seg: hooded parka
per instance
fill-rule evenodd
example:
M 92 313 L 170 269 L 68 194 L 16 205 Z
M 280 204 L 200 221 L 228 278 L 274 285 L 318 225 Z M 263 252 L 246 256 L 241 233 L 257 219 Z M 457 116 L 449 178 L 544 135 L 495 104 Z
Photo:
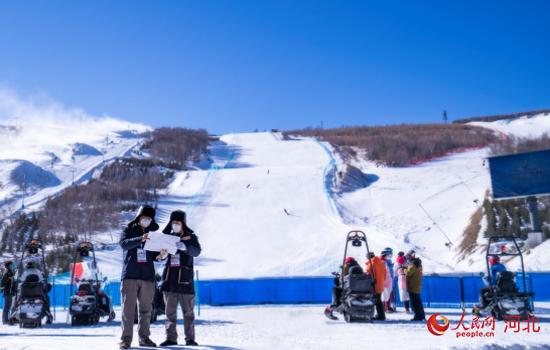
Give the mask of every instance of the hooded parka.
M 154 218 L 156 210 L 148 206 L 141 206 L 135 218 L 122 233 L 119 244 L 123 249 L 123 264 L 121 280 L 128 279 L 133 279 L 149 281 L 155 281 L 155 273 L 154 261 L 158 255 L 158 252 L 146 251 L 146 262 L 138 262 L 138 249 L 143 249 L 145 242 L 142 242 L 142 237 L 145 233 L 157 231 L 159 227 Z M 140 217 L 145 216 L 152 218 L 150 225 L 144 229 L 139 225 Z
M 198 238 L 191 229 L 186 226 L 186 216 L 184 211 L 176 211 L 171 214 L 169 223 L 163 231 L 164 234 L 175 235 L 180 235 L 180 241 L 184 242 L 186 246 L 186 251 L 178 250 L 176 255 L 169 254 L 162 276 L 162 282 L 161 291 L 182 294 L 195 294 L 194 281 L 194 258 L 200 255 L 201 251 L 201 247 L 199 243 Z M 175 234 L 171 227 L 171 221 L 179 221 L 183 223 L 183 233 L 179 234 Z M 173 264 L 174 258 L 180 264 Z

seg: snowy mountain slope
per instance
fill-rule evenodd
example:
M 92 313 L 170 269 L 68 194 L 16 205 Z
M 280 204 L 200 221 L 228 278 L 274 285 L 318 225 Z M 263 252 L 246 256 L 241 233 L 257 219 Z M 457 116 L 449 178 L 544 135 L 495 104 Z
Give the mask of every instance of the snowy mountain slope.
M 0 193 L 0 200 L 14 196 L 18 199 L 17 206 L 21 206 L 23 192 L 21 188 L 26 178 L 27 188 L 25 199 L 25 207 L 31 210 L 38 210 L 42 202 L 49 196 L 53 196 L 72 184 L 74 174 L 74 183 L 80 183 L 90 179 L 94 171 L 108 161 L 128 155 L 143 140 L 132 134 L 134 138 L 124 138 L 112 128 L 120 125 L 104 125 L 104 128 L 92 128 L 84 130 L 79 127 L 62 127 L 54 125 L 18 125 L 18 133 L 2 140 L 3 146 L 0 151 L 0 161 L 2 165 L 0 172 L 0 180 L 3 184 Z M 7 163 L 14 164 L 14 158 L 19 165 L 15 169 Z M 137 126 L 141 131 L 145 131 L 145 127 Z
M 377 253 L 386 246 L 405 251 L 415 249 L 422 258 L 427 272 L 476 272 L 485 268 L 481 253 L 458 263 L 456 250 L 471 216 L 483 200 L 486 190 L 490 188 L 490 178 L 487 163 L 488 149 L 469 151 L 407 168 L 392 168 L 378 167 L 369 161 L 355 164 L 374 181 L 365 189 L 347 192 L 331 191 L 339 215 L 332 214 L 322 186 L 322 173 L 329 160 L 323 149 L 314 141 L 290 141 L 278 142 L 270 134 L 235 134 L 235 157 L 228 169 L 212 171 L 204 193 L 193 207 L 188 223 L 199 235 L 204 246 L 203 256 L 197 260 L 199 269 L 210 277 L 235 277 L 286 274 L 326 274 L 324 263 L 335 265 L 330 258 L 342 255 L 345 234 L 350 230 L 361 229 L 367 233 L 371 247 Z M 524 118 L 504 123 L 494 122 L 492 127 L 506 134 L 525 133 L 528 127 L 534 134 L 550 131 L 547 118 L 539 116 L 529 119 L 529 126 L 522 128 L 526 123 Z M 307 265 L 306 261 L 318 261 L 317 265 L 308 270 L 299 268 Z M 539 267 L 544 254 L 533 254 Z M 532 251 L 536 252 L 546 249 L 544 245 Z M 292 215 L 285 215 L 284 208 Z M 342 162 L 335 156 L 337 164 Z
M 379 179 L 366 188 L 350 192 L 345 192 L 335 195 L 335 201 L 345 222 L 349 224 L 358 224 L 363 222 L 384 232 L 387 237 L 387 246 L 404 251 L 415 249 L 424 262 L 425 271 L 446 272 L 455 270 L 455 255 L 445 244 L 450 242 L 458 246 L 463 231 L 469 221 L 471 215 L 483 201 L 484 194 L 490 183 L 488 169 L 482 165 L 482 158 L 487 155 L 487 150 L 480 150 L 450 156 L 420 165 L 406 168 L 394 168 L 378 167 L 369 161 L 357 164 L 365 174 L 374 175 Z M 460 269 L 468 269 L 466 265 Z M 479 203 L 474 203 L 477 198 Z
M 477 272 L 485 267 L 480 254 L 458 263 L 455 249 L 460 242 L 462 233 L 490 186 L 488 167 L 482 160 L 488 156 L 488 149 L 464 152 L 415 166 L 400 168 L 377 167 L 374 163 L 362 161 L 354 162 L 372 181 L 367 188 L 343 192 L 331 187 L 329 200 L 322 184 L 331 184 L 336 171 L 328 165 L 333 156 L 339 169 L 344 164 L 333 151 L 328 155 L 324 147 L 331 149 L 330 145 L 310 140 L 281 141 L 271 133 L 227 134 L 209 147 L 210 153 L 190 171 L 177 172 L 164 197 L 160 198 L 157 218 L 162 230 L 172 210 L 185 210 L 188 214 L 188 224 L 199 236 L 204 252 L 196 261 L 203 278 L 252 277 L 271 275 L 325 275 L 338 266 L 343 252 L 345 234 L 353 229 L 367 232 L 371 250 L 377 253 L 387 246 L 400 250 L 416 249 L 424 262 L 426 272 Z M 5 185 L 0 191 L 0 200 L 14 194 L 19 201 L 21 193 L 10 176 L 19 166 L 34 167 L 35 175 L 42 172 L 47 175 L 36 176 L 35 185 L 28 189 L 27 207 L 38 208 L 47 195 L 53 195 L 72 183 L 72 169 L 76 168 L 75 181 L 86 181 L 103 161 L 123 156 L 139 143 L 141 139 L 117 137 L 114 128 L 95 128 L 85 130 L 43 125 L 40 132 L 48 137 L 37 138 L 31 144 L 25 130 L 36 136 L 36 128 L 23 126 L 21 134 L 10 136 L 11 149 L 0 151 L 0 179 Z M 484 125 L 508 134 L 534 135 L 549 131 L 548 117 L 538 116 L 528 119 L 520 118 L 512 121 L 488 123 Z M 109 243 L 109 249 L 97 252 L 100 267 L 109 273 L 109 278 L 115 278 L 119 273 L 122 253 L 118 244 L 119 229 L 94 237 L 97 242 Z M 546 244 L 533 250 L 524 260 L 536 264 L 529 269 L 544 269 L 548 262 Z M 364 261 L 364 249 L 349 253 Z M 51 168 L 51 152 L 58 158 Z M 131 221 L 133 214 L 127 212 L 125 220 Z M 444 244 L 450 241 L 452 250 Z
M 377 179 L 366 188 L 350 192 L 336 193 L 334 197 L 343 219 L 348 224 L 365 222 L 369 225 L 395 237 L 395 243 L 389 242 L 389 246 L 394 247 L 403 241 L 416 250 L 424 262 L 425 272 L 476 272 L 484 269 L 483 249 L 468 259 L 457 263 L 456 248 L 461 241 L 461 236 L 471 216 L 483 200 L 485 191 L 491 187 L 488 163 L 483 161 L 489 155 L 488 148 L 456 154 L 419 165 L 405 168 L 395 168 L 379 167 L 370 162 L 358 162 L 354 164 L 371 177 Z M 539 136 L 543 133 L 550 132 L 550 117 L 542 115 L 533 117 L 484 123 L 476 122 L 472 124 L 494 129 L 504 134 L 528 137 Z M 526 267 L 530 270 L 547 270 L 550 262 L 547 244 L 533 249 L 534 254 L 525 255 Z M 510 262 L 510 266 L 516 270 L 520 267 L 517 262 Z M 453 245 L 451 250 L 444 244 L 450 241 Z M 485 239 L 479 238 L 479 242 L 484 244 Z M 341 159 L 337 164 L 342 165 Z
M 514 135 L 520 137 L 536 137 L 540 136 L 544 133 L 550 132 L 550 116 L 543 113 L 531 117 L 525 116 L 516 119 L 506 120 L 501 120 L 493 122 L 473 122 L 469 124 L 497 130 L 508 135 Z

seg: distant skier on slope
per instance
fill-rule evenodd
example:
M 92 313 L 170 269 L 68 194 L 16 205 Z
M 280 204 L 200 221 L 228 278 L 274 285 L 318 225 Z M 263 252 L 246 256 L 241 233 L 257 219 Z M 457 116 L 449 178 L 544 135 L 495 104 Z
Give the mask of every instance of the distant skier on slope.
M 285 208 L 284 211 L 287 215 L 290 215 Z

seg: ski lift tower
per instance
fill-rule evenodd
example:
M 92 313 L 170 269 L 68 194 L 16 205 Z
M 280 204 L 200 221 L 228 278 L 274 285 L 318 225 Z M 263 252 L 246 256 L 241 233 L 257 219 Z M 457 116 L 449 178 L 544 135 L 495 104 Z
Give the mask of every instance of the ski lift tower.
M 75 186 L 74 178 L 74 174 L 77 170 L 76 168 L 72 168 L 69 170 L 72 174 L 72 186 Z

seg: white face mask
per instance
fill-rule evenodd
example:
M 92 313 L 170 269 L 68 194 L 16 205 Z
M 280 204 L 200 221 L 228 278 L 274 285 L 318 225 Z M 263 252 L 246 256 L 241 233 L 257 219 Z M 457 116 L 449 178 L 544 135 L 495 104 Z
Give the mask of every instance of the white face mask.
M 150 219 L 141 219 L 140 221 L 140 225 L 145 228 L 146 228 L 150 225 L 152 220 Z
M 182 229 L 182 226 L 178 224 L 172 224 L 172 228 L 173 232 L 177 233 L 181 231 L 180 230 Z

